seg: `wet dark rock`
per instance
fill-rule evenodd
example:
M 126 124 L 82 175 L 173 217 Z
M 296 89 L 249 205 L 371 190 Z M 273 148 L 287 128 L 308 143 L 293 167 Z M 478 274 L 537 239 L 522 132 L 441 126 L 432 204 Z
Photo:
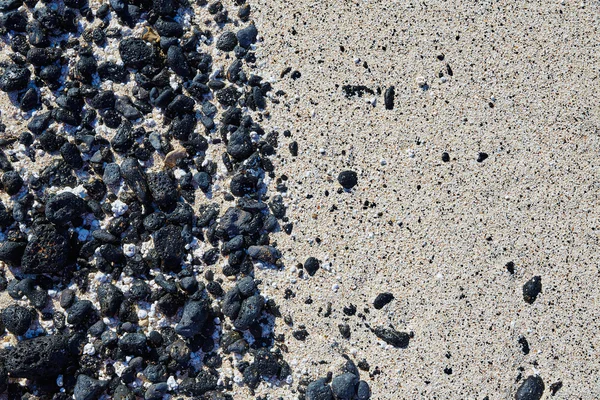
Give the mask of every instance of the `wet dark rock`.
M 67 337 L 59 335 L 50 335 L 27 340 L 21 341 L 14 347 L 7 350 L 5 354 L 5 366 L 11 377 L 18 378 L 43 378 L 54 377 L 64 373 L 65 369 L 71 362 L 73 357 L 68 348 L 68 342 Z
M 332 391 L 334 396 L 336 400 L 351 400 L 355 398 L 357 387 L 359 382 L 359 378 L 355 375 L 350 373 L 345 373 L 333 378 L 331 383 Z
M 24 273 L 36 274 L 39 273 L 52 273 L 59 274 L 67 264 L 70 247 L 65 237 L 61 234 L 51 225 L 41 225 L 34 228 L 33 235 L 27 244 L 21 263 Z
M 350 189 L 354 187 L 357 183 L 357 173 L 353 171 L 345 170 L 347 171 L 342 171 L 338 176 L 338 181 L 341 186 L 345 189 Z
M 94 379 L 86 375 L 81 374 L 77 377 L 77 381 L 74 390 L 74 396 L 75 400 L 95 400 L 99 398 L 101 394 L 105 389 L 107 384 L 106 382 Z
M 379 310 L 392 301 L 394 298 L 393 294 L 388 292 L 384 292 L 377 295 L 376 299 L 375 299 L 373 304 L 375 309 Z
M 32 314 L 27 308 L 14 304 L 9 306 L 2 311 L 2 322 L 7 330 L 12 333 L 20 336 L 25 334 L 29 328 L 31 324 L 32 320 Z
M 81 217 L 85 210 L 85 202 L 79 197 L 69 192 L 64 192 L 54 196 L 47 202 L 45 210 L 46 218 L 51 222 L 57 225 L 64 225 L 72 221 L 77 218 Z
M 538 400 L 542 398 L 545 387 L 544 383 L 541 377 L 537 376 L 530 376 L 526 379 L 525 379 L 518 389 L 515 395 L 515 400 Z
M 525 301 L 529 304 L 533 304 L 542 290 L 541 276 L 534 276 L 528 281 L 523 285 L 523 297 Z

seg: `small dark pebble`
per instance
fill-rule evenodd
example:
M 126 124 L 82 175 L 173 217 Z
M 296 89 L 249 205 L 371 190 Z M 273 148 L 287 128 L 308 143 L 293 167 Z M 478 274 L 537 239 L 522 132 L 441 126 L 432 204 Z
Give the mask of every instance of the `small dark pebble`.
M 379 310 L 392 301 L 394 298 L 393 294 L 388 292 L 384 292 L 377 295 L 376 299 L 375 299 L 373 304 L 375 309 Z
M 479 154 L 478 152 L 477 162 L 481 163 L 482 162 L 488 158 L 490 156 L 487 153 L 481 152 Z
M 538 296 L 542 290 L 541 276 L 534 276 L 528 281 L 524 284 L 522 289 L 523 293 L 523 297 L 526 302 L 530 304 L 533 304 Z
M 338 179 L 337 177 L 339 183 L 343 188 L 348 190 L 354 187 L 357 183 L 357 173 L 353 171 L 347 170 L 342 172 L 338 175 Z
M 537 376 L 530 376 L 526 379 L 525 379 L 518 389 L 515 395 L 515 400 L 539 400 L 542 396 L 545 389 L 544 383 L 541 377 Z

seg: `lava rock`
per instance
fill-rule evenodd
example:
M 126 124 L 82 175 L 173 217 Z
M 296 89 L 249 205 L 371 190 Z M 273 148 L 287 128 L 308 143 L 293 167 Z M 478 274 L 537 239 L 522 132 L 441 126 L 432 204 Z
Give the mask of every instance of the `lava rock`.
M 160 208 L 167 209 L 172 207 L 177 201 L 179 197 L 179 194 L 176 186 L 169 176 L 165 171 L 163 171 L 148 174 L 148 183 L 153 199 Z
M 67 337 L 59 335 L 48 335 L 18 342 L 16 346 L 7 350 L 5 354 L 5 367 L 12 378 L 45 378 L 54 377 L 62 374 L 73 359 L 72 353 L 68 350 L 68 342 Z
M 245 330 L 249 328 L 254 323 L 255 323 L 260 316 L 264 305 L 264 298 L 257 294 L 243 300 L 238 315 L 234 322 L 234 327 L 239 330 Z
M 223 314 L 233 320 L 237 318 L 239 311 L 241 307 L 242 298 L 240 293 L 237 287 L 234 287 L 226 293 L 223 299 L 222 306 L 221 306 Z
M 205 322 L 208 318 L 209 312 L 209 305 L 204 301 L 189 301 L 184 307 L 181 319 L 175 329 L 178 334 L 186 338 L 190 338 L 200 333 L 204 327 Z
M 392 328 L 377 327 L 372 330 L 376 336 L 388 344 L 398 348 L 404 348 L 408 347 L 410 339 L 410 334 L 403 332 L 399 332 Z
M 331 387 L 327 383 L 327 378 L 322 378 L 314 381 L 309 384 L 306 389 L 306 400 L 333 400 L 333 393 Z
M 3 174 L 1 179 L 4 190 L 8 195 L 14 195 L 18 193 L 23 185 L 23 180 L 16 171 L 8 171 Z
M 2 321 L 6 329 L 10 332 L 16 335 L 20 336 L 25 334 L 29 328 L 31 324 L 32 320 L 32 314 L 27 308 L 14 304 L 9 306 L 2 311 Z
M 99 398 L 101 394 L 104 390 L 106 386 L 106 382 L 94 379 L 86 375 L 80 374 L 77 378 L 76 384 L 74 390 L 74 396 L 75 400 L 95 400 Z
M 373 304 L 375 309 L 379 310 L 392 301 L 394 298 L 393 294 L 388 292 L 384 292 L 377 295 L 376 299 L 375 299 Z
M 238 43 L 237 36 L 232 32 L 228 31 L 223 33 L 217 40 L 216 44 L 216 48 L 222 51 L 229 52 L 233 50 Z
M 542 290 L 541 276 L 534 276 L 528 281 L 524 284 L 522 289 L 523 293 L 523 297 L 526 302 L 530 304 L 533 304 L 538 296 Z
M 5 263 L 12 267 L 19 266 L 26 247 L 26 243 L 20 242 L 5 241 L 0 244 L 0 261 Z
M 68 310 L 67 322 L 74 325 L 79 325 L 87 321 L 89 317 L 93 310 L 93 305 L 91 301 L 87 300 L 79 300 L 72 305 Z
M 255 24 L 251 24 L 237 32 L 237 40 L 240 46 L 245 48 L 249 48 L 252 44 L 256 42 L 258 31 L 254 25 Z
M 155 248 L 165 267 L 169 269 L 179 268 L 185 252 L 185 242 L 182 236 L 182 228 L 175 225 L 166 225 L 157 231 L 155 235 L 154 242 Z
M 32 274 L 43 273 L 52 273 L 59 274 L 67 264 L 70 251 L 70 247 L 65 237 L 56 230 L 52 225 L 44 224 L 34 228 L 32 237 L 27 244 L 21 263 L 24 273 Z
M 143 333 L 128 333 L 119 339 L 118 344 L 119 349 L 122 350 L 125 354 L 132 355 L 141 356 L 145 354 L 147 350 L 146 342 L 147 338 Z
M 140 68 L 151 63 L 154 57 L 154 50 L 148 43 L 141 39 L 133 38 L 128 38 L 123 40 L 119 44 L 119 52 L 122 60 L 125 65 L 134 68 Z
M 357 173 L 353 171 L 347 170 L 346 171 L 342 171 L 338 176 L 338 181 L 339 183 L 343 188 L 348 190 L 354 187 L 357 183 Z
M 545 388 L 544 382 L 541 377 L 537 376 L 530 376 L 526 379 L 525 379 L 518 389 L 515 395 L 515 400 L 539 400 L 543 395 Z
M 100 304 L 100 308 L 103 315 L 111 317 L 115 315 L 119 310 L 119 308 L 125 297 L 122 291 L 117 287 L 109 283 L 103 283 L 98 287 L 97 292 L 98 300 Z
M 240 127 L 230 135 L 229 141 L 227 145 L 227 153 L 233 158 L 238 161 L 242 161 L 248 158 L 254 151 L 252 141 L 249 133 L 245 127 Z
M 146 178 L 146 176 L 139 163 L 135 158 L 126 158 L 121 164 L 121 174 L 126 183 L 133 191 L 141 202 L 147 204 L 150 199 L 150 194 Z
M 252 258 L 260 261 L 269 263 L 273 264 L 281 257 L 281 253 L 275 248 L 271 246 L 250 246 L 247 251 L 248 255 Z
M 119 165 L 116 163 L 108 163 L 105 168 L 103 175 L 103 179 L 104 183 L 110 186 L 114 186 L 119 184 L 121 180 L 121 174 Z
M 333 394 L 336 400 L 350 400 L 354 399 L 359 381 L 358 377 L 351 373 L 345 373 L 333 378 L 331 385 Z
M 0 77 L 0 90 L 7 92 L 13 91 L 20 90 L 24 89 L 28 84 L 31 75 L 30 71 L 26 68 L 15 64 L 11 64 L 5 69 L 3 74 Z
M 47 202 L 45 210 L 46 218 L 51 222 L 57 225 L 64 225 L 72 221 L 77 218 L 81 217 L 85 210 L 85 202 L 79 197 L 69 192 L 64 192 L 54 196 Z

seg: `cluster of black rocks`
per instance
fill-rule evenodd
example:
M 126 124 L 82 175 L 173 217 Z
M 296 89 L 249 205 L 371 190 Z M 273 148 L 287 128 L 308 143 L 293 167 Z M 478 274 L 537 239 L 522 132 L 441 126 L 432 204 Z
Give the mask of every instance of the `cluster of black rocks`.
M 252 272 L 257 262 L 281 266 L 281 255 L 268 235 L 284 226 L 286 232 L 291 232 L 282 195 L 267 197 L 263 177 L 276 178 L 270 159 L 278 145 L 278 132 L 267 132 L 244 110 L 263 111 L 272 87 L 259 76 L 247 73 L 256 62 L 253 49 L 258 33 L 245 0 L 236 0 L 238 14 L 233 18 L 220 1 L 196 3 L 211 16 L 204 27 L 195 25 L 188 29 L 182 21 L 191 6 L 186 0 L 112 0 L 93 10 L 85 0 L 48 1 L 8 0 L 0 1 L 0 32 L 10 45 L 10 62 L 1 65 L 0 88 L 28 118 L 27 130 L 15 136 L 3 126 L 2 147 L 23 145 L 28 162 L 35 162 L 40 149 L 54 158 L 37 176 L 12 166 L 20 161 L 14 152 L 0 151 L 1 184 L 11 201 L 0 205 L 0 259 L 10 267 L 16 279 L 0 278 L 0 287 L 17 301 L 2 311 L 0 329 L 18 336 L 17 344 L 0 351 L 0 392 L 8 391 L 11 399 L 34 393 L 39 398 L 90 400 L 105 395 L 117 399 L 162 399 L 165 394 L 218 399 L 229 399 L 234 377 L 220 376 L 218 370 L 229 353 L 247 357 L 236 364 L 245 385 L 254 390 L 264 378 L 285 381 L 292 373 L 275 343 L 271 320 L 281 316 L 275 301 L 263 298 Z M 205 156 L 210 146 L 226 145 L 220 157 L 231 178 L 224 199 L 230 205 L 223 214 L 217 202 L 193 208 L 198 193 L 212 193 L 218 164 Z M 168 323 L 151 330 L 146 320 L 151 304 Z M 127 29 L 146 23 L 142 37 L 126 36 L 109 21 L 114 20 Z M 130 95 L 106 89 L 105 82 L 121 83 L 136 82 Z M 158 109 L 166 125 L 148 132 L 143 125 Z M 238 281 L 230 291 L 223 290 L 223 279 L 215 276 L 216 263 L 226 261 L 218 273 Z M 230 67 L 219 73 L 212 65 L 216 47 Z M 104 60 L 99 53 L 116 47 L 122 63 Z M 157 157 L 164 159 L 164 168 L 147 169 Z M 28 378 L 27 387 L 17 383 L 16 378 Z M 203 249 L 199 257 L 193 257 L 195 245 Z M 141 251 L 147 241 L 154 243 L 148 251 Z M 103 282 L 94 280 L 99 272 Z

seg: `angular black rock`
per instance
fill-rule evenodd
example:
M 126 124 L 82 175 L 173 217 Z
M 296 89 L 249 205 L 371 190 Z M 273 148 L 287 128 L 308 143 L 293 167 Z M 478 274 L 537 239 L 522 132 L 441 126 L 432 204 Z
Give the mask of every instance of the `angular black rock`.
M 333 400 L 333 393 L 331 388 L 328 384 L 326 378 L 322 378 L 314 381 L 309 384 L 306 389 L 306 400 Z
M 13 304 L 4 309 L 1 314 L 2 322 L 7 330 L 12 333 L 19 336 L 25 334 L 29 328 L 31 324 L 32 320 L 32 315 L 30 311 L 26 308 L 18 305 Z
M 77 218 L 81 217 L 85 209 L 85 202 L 79 197 L 69 192 L 63 192 L 53 197 L 47 202 L 45 210 L 46 218 L 51 222 L 57 225 L 64 225 L 72 221 Z
M 376 299 L 375 299 L 373 304 L 375 309 L 379 310 L 380 309 L 381 309 L 386 305 L 391 302 L 394 298 L 393 294 L 388 292 L 384 292 L 377 295 Z
M 190 338 L 200 333 L 201 332 L 208 317 L 209 311 L 209 304 L 205 301 L 189 301 L 184 307 L 181 319 L 175 329 L 178 334 L 186 338 Z
M 62 272 L 68 261 L 70 247 L 65 237 L 61 234 L 51 225 L 46 224 L 37 226 L 33 230 L 33 235 L 27 244 L 21 263 L 24 273 L 32 274 L 43 273 L 51 273 L 58 274 Z
M 410 339 L 410 335 L 404 332 L 400 332 L 392 328 L 377 327 L 372 330 L 376 336 L 388 344 L 398 348 L 404 348 L 408 347 Z
M 79 374 L 77 378 L 76 384 L 74 390 L 74 396 L 75 400 L 94 400 L 98 399 L 100 395 L 104 390 L 107 385 L 107 382 L 102 381 L 95 379 L 83 374 Z

